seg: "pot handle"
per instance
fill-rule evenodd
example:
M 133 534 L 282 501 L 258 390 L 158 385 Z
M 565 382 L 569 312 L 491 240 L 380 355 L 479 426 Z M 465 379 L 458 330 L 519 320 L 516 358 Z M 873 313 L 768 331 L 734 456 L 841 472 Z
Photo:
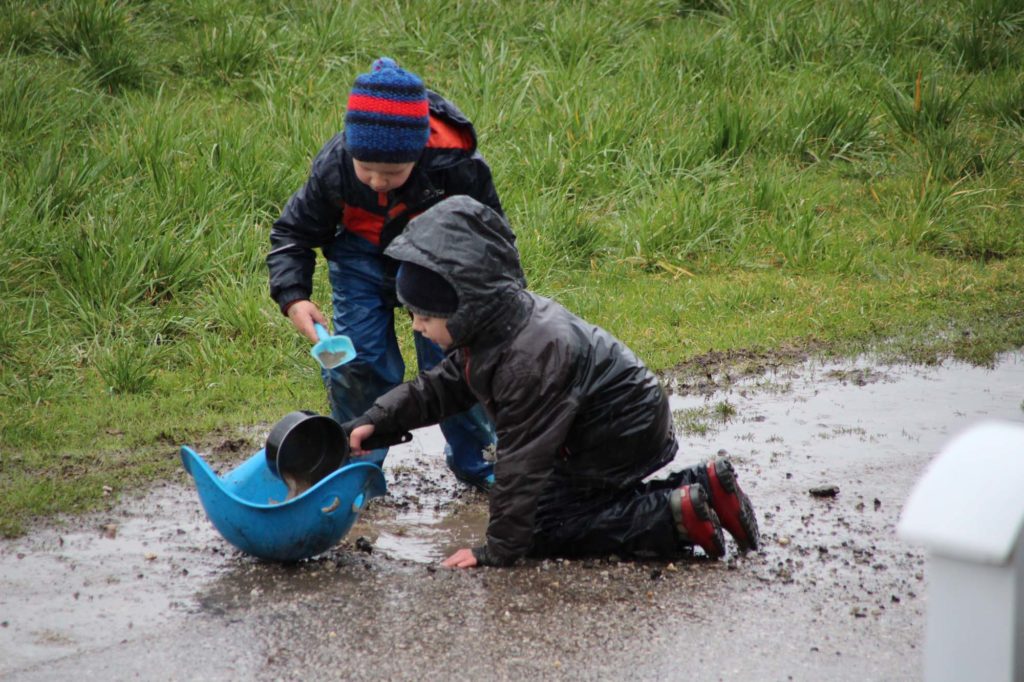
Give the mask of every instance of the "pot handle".
M 361 445 L 363 450 L 371 450 L 406 443 L 412 440 L 412 434 L 406 430 L 405 432 L 377 433 L 376 432 L 364 440 Z

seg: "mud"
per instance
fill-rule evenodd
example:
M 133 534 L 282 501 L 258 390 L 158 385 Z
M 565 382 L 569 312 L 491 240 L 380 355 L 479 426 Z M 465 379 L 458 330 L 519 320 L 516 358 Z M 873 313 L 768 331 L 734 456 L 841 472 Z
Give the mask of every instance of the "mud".
M 893 533 L 904 499 L 929 460 L 957 431 L 988 417 L 1023 423 L 1024 355 L 1008 354 L 990 370 L 950 362 L 929 367 L 879 366 L 865 360 L 836 363 L 765 364 L 758 372 L 726 367 L 672 383 L 672 402 L 681 430 L 679 467 L 726 450 L 758 511 L 765 546 L 760 553 L 713 562 L 530 561 L 511 569 L 452 572 L 436 564 L 452 549 L 478 543 L 486 524 L 486 498 L 455 483 L 445 470 L 437 430 L 421 430 L 411 444 L 394 449 L 386 464 L 389 496 L 375 500 L 341 545 L 316 559 L 289 566 L 260 562 L 233 550 L 207 522 L 185 473 L 97 514 L 42 523 L 23 539 L 0 542 L 0 678 L 16 680 L 81 679 L 436 679 L 441 677 L 575 679 L 629 678 L 803 680 L 919 679 L 927 583 L 926 558 Z M 225 467 L 252 454 L 220 447 Z

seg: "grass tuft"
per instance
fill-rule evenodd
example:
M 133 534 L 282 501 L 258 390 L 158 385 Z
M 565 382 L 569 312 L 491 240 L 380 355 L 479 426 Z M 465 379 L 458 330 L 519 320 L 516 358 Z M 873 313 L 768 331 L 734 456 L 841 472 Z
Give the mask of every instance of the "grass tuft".
M 46 28 L 50 45 L 59 53 L 80 59 L 91 77 L 102 88 L 115 90 L 142 85 L 146 71 L 142 48 L 144 27 L 138 26 L 129 5 L 119 0 L 69 0 L 47 17 Z
M 937 76 L 927 79 L 919 72 L 910 91 L 890 83 L 887 89 L 883 91 L 881 99 L 884 106 L 899 129 L 908 135 L 915 136 L 949 129 L 963 115 L 966 103 L 964 98 L 971 86 L 971 82 L 962 88 L 959 93 L 951 94 L 939 87 Z
M 109 392 L 115 394 L 143 394 L 154 388 L 160 348 L 151 344 L 140 344 L 130 339 L 121 338 L 111 343 L 105 344 L 95 357 L 94 365 L 103 383 Z
M 206 28 L 199 38 L 196 54 L 196 70 L 198 75 L 219 83 L 227 83 L 244 78 L 266 64 L 270 54 L 268 34 L 263 24 L 254 19 L 250 18 L 242 21 L 234 21 L 225 25 Z
M 868 149 L 871 135 L 870 112 L 831 93 L 827 92 L 796 103 L 790 115 L 786 129 L 795 134 L 792 149 L 799 159 L 812 162 L 831 159 L 851 160 Z

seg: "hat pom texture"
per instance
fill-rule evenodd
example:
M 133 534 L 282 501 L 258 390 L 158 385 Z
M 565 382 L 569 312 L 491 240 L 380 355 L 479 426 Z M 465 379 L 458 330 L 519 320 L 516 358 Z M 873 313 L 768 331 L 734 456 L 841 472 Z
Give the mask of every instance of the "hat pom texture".
M 429 107 L 425 86 L 418 76 L 399 67 L 393 59 L 383 56 L 374 62 L 370 71 L 357 77 L 349 96 L 345 120 L 345 133 L 346 147 L 356 160 L 370 162 L 397 163 L 416 162 L 426 145 L 429 135 Z

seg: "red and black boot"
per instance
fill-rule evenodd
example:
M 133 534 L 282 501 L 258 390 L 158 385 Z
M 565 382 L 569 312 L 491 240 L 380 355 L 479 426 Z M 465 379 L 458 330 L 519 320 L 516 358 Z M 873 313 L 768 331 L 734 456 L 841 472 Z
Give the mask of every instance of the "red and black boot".
M 708 496 L 701 485 L 684 485 L 673 490 L 670 495 L 670 506 L 682 540 L 700 546 L 708 557 L 715 559 L 721 558 L 725 553 L 725 545 L 722 530 L 718 517 L 708 504 Z
M 740 550 L 744 552 L 758 549 L 760 542 L 758 525 L 753 507 L 749 499 L 739 486 L 733 467 L 728 459 L 716 459 L 697 466 L 698 479 L 709 493 L 711 507 L 717 515 L 723 528 L 732 536 Z

